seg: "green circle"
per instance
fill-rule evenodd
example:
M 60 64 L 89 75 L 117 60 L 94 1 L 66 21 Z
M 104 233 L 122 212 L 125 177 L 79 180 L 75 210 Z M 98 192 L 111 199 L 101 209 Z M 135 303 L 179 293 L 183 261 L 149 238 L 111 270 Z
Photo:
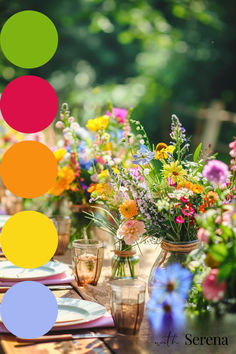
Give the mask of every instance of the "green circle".
M 58 34 L 55 26 L 51 20 L 45 15 L 36 11 L 26 10 L 15 14 L 8 19 L 3 26 L 0 37 L 0 42 L 2 50 L 5 56 L 10 62 L 19 67 L 28 69 L 42 66 L 50 60 L 56 51 L 58 43 Z

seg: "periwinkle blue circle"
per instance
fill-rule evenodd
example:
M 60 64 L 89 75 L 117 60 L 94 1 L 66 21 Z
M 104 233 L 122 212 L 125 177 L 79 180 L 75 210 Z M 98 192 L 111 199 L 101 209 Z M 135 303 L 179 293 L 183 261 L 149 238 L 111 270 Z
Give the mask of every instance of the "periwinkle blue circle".
M 21 338 L 30 339 L 40 337 L 49 331 L 53 326 L 57 318 L 58 312 L 58 307 L 56 299 L 54 295 L 47 287 L 40 283 L 32 281 L 22 281 L 12 286 L 4 295 L 1 304 L 0 309 L 2 321 L 6 328 L 13 334 Z

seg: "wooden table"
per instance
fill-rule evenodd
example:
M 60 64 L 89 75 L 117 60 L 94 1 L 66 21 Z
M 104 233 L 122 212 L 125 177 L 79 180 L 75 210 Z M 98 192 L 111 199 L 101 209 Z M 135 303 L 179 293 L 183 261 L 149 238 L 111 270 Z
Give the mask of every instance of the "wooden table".
M 116 330 L 112 328 L 96 329 L 100 333 L 116 334 L 115 338 L 95 339 L 82 339 L 71 341 L 44 343 L 25 346 L 22 346 L 14 340 L 14 336 L 10 334 L 4 334 L 0 335 L 1 353 L 12 354 L 36 354 L 61 353 L 65 354 L 82 353 L 111 353 L 126 354 L 167 353 L 191 353 L 195 354 L 201 351 L 205 353 L 236 353 L 236 345 L 234 333 L 235 317 L 228 315 L 218 321 L 209 321 L 201 320 L 196 328 L 196 324 L 191 321 L 187 326 L 188 329 L 174 340 L 160 337 L 154 339 L 146 317 L 144 317 L 139 334 L 135 336 L 126 336 L 117 334 Z M 185 333 L 190 333 L 197 336 L 211 336 L 220 335 L 229 337 L 229 346 L 197 345 L 185 345 Z M 74 282 L 71 290 L 54 290 L 55 297 L 69 297 L 97 301 L 96 295 L 96 291 L 94 292 L 95 296 L 91 295 L 91 291 L 84 289 L 78 288 Z M 147 278 L 147 275 L 150 271 L 150 265 L 154 262 L 157 251 L 147 246 L 146 252 L 144 247 L 144 252 L 145 256 L 141 261 L 141 272 L 142 276 Z M 104 276 L 109 269 L 109 254 L 106 254 L 103 273 L 97 288 L 98 293 L 104 283 Z M 59 260 L 67 263 L 71 263 L 71 255 L 69 250 L 65 256 L 55 257 Z M 88 330 L 75 330 L 69 332 L 74 334 L 83 333 L 88 333 Z M 109 308 L 109 304 L 105 298 L 107 308 Z M 91 331 L 96 333 L 96 330 Z

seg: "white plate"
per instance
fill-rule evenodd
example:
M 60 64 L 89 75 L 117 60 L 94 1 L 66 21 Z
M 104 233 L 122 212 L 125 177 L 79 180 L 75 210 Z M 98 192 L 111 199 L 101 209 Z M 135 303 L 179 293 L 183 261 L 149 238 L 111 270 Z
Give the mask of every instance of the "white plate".
M 106 312 L 106 308 L 97 303 L 78 299 L 66 298 L 57 298 L 58 306 L 58 316 L 56 322 L 53 327 L 66 326 L 85 323 L 99 318 L 103 316 Z
M 31 269 L 26 269 L 18 267 L 12 264 L 11 262 L 7 261 L 3 261 L 1 262 L 0 263 L 0 280 L 7 281 L 12 281 L 33 280 L 46 279 L 46 278 L 61 274 L 65 272 L 70 271 L 69 267 L 65 264 L 63 263 L 50 261 L 44 265 L 40 267 Z

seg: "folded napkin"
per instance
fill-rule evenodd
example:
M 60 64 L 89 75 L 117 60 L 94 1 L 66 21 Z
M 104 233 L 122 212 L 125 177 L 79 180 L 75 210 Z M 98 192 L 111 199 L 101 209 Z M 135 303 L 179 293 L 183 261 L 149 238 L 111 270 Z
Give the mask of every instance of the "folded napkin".
M 39 282 L 45 285 L 53 285 L 66 284 L 70 283 L 74 280 L 74 276 L 69 273 L 65 272 L 64 273 L 51 276 L 44 279 L 36 280 L 35 281 Z M 16 282 L 14 281 L 6 281 L 0 280 L 0 286 L 4 287 L 4 286 L 8 287 L 12 286 L 18 282 L 21 281 L 23 281 L 23 278 L 22 280 L 18 279 L 20 280 Z
M 103 328 L 110 327 L 114 327 L 114 323 L 111 315 L 107 312 L 106 311 L 105 315 L 100 318 L 96 320 L 91 321 L 83 324 L 75 324 L 67 326 L 63 325 L 59 327 L 53 327 L 51 331 L 56 332 L 69 330 L 84 329 L 100 328 L 103 327 Z M 9 333 L 9 332 L 2 322 L 0 322 L 0 333 Z

